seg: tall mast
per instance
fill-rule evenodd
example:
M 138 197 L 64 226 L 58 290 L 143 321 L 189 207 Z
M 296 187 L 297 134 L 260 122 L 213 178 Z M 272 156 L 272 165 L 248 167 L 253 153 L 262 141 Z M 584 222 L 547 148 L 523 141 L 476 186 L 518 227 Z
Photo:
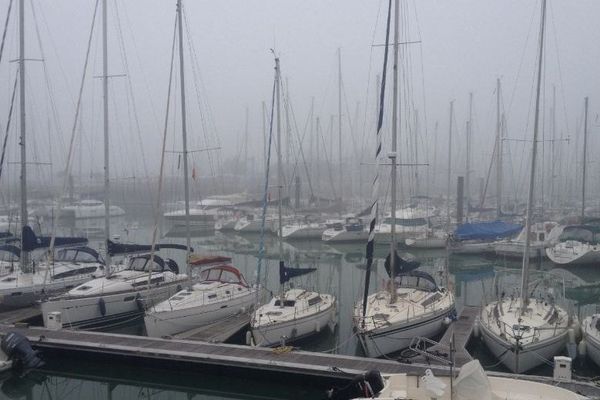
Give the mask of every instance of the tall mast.
M 588 119 L 588 97 L 585 97 L 584 103 L 585 103 L 584 127 L 583 150 L 583 161 L 582 184 L 582 198 L 581 211 L 582 223 L 585 216 L 585 206 L 586 184 L 586 175 L 587 153 Z
M 466 210 L 465 214 L 468 221 L 468 216 L 470 200 L 470 177 L 471 169 L 470 164 L 471 160 L 471 150 L 472 132 L 473 126 L 472 115 L 473 95 L 472 91 L 469 95 L 469 117 L 467 125 L 466 134 L 466 160 L 465 183 L 465 198 Z
M 280 270 L 284 266 L 282 236 L 282 189 L 284 184 L 283 180 L 282 171 L 281 137 L 280 96 L 280 69 L 279 58 L 275 57 L 275 71 L 276 99 L 277 117 L 276 121 L 277 135 L 277 146 L 278 168 L 278 242 L 279 258 Z M 281 307 L 284 307 L 284 303 L 283 299 L 284 295 L 284 284 L 280 284 L 280 303 Z
M 539 125 L 540 97 L 543 54 L 545 26 L 546 6 L 546 0 L 542 0 L 541 21 L 538 59 L 537 82 L 533 139 L 528 199 L 527 204 L 526 225 L 525 246 L 523 256 L 523 264 L 521 294 L 521 312 L 524 313 L 527 308 L 529 300 L 528 288 L 529 284 L 529 257 L 531 237 L 531 227 L 533 216 L 534 188 L 535 178 L 535 171 L 537 155 L 537 145 Z
M 397 181 L 397 146 L 398 114 L 399 108 L 398 99 L 398 55 L 399 33 L 399 0 L 394 0 L 394 43 L 393 47 L 394 51 L 393 64 L 393 101 L 392 106 L 393 110 L 392 115 L 392 150 L 389 156 L 391 160 L 391 217 L 392 218 L 391 231 L 390 266 L 392 284 L 390 285 L 390 303 L 394 303 L 397 298 L 394 281 L 395 273 L 396 235 L 396 203 Z
M 181 105 L 183 158 L 184 182 L 185 210 L 186 244 L 186 264 L 188 276 L 191 278 L 191 272 L 189 263 L 190 251 L 191 247 L 190 230 L 189 185 L 187 136 L 186 113 L 185 88 L 184 63 L 183 46 L 183 29 L 182 6 L 182 0 L 177 0 L 178 28 L 179 47 L 180 75 Z
M 108 248 L 108 242 L 110 238 L 110 181 L 109 158 L 109 137 L 108 100 L 108 68 L 107 11 L 107 4 L 108 0 L 103 0 L 102 5 L 102 20 L 103 28 L 102 35 L 103 57 L 103 116 L 104 138 L 104 191 L 105 219 L 104 217 L 105 227 L 106 263 L 105 273 L 109 276 L 111 272 L 110 267 L 111 263 Z
M 27 185 L 26 180 L 27 176 L 26 169 L 26 128 L 25 76 L 25 40 L 24 11 L 25 0 L 19 0 L 19 83 L 20 87 L 19 91 L 20 95 L 20 129 L 21 173 L 20 180 L 21 202 L 21 212 L 20 216 L 21 224 L 21 233 L 28 222 L 27 197 Z M 22 250 L 20 260 L 22 270 L 28 270 L 29 266 L 29 253 Z
M 341 57 L 341 48 L 338 48 L 338 142 L 339 164 L 339 183 L 340 187 L 339 196 L 340 202 L 343 198 L 343 179 L 342 156 L 342 80 Z
M 447 179 L 447 233 L 450 234 L 450 220 L 451 222 L 450 213 L 450 208 L 451 186 L 451 178 L 452 156 L 452 134 L 454 107 L 454 101 L 451 101 L 450 104 L 449 129 L 448 156 Z
M 553 208 L 555 200 L 555 186 L 554 188 L 555 180 L 555 165 L 556 159 L 555 155 L 556 127 L 556 88 L 553 84 L 552 106 L 552 110 L 551 117 L 552 115 L 551 146 L 551 170 L 550 193 L 550 207 Z
M 496 143 L 495 145 L 497 153 L 496 158 L 496 185 L 497 207 L 497 217 L 500 218 L 502 214 L 501 208 L 502 202 L 502 181 L 503 177 L 502 172 L 502 150 L 501 127 L 501 115 L 500 111 L 501 85 L 500 80 L 501 79 L 497 78 L 496 99 L 496 109 L 497 113 L 496 130 Z

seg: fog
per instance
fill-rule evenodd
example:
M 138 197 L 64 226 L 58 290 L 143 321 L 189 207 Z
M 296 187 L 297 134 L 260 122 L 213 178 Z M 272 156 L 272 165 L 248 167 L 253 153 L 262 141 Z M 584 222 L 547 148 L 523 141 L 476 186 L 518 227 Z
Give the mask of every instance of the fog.
M 299 174 L 305 193 L 308 179 L 316 196 L 367 199 L 373 174 L 377 79 L 382 69 L 387 1 L 272 1 L 185 1 L 184 50 L 190 158 L 190 174 L 194 174 L 192 193 L 196 198 L 245 190 L 258 195 L 262 190 L 264 159 L 263 101 L 270 113 L 274 61 L 271 48 L 281 60 L 284 103 L 282 151 L 286 181 Z M 470 196 L 478 198 L 480 180 L 490 174 L 488 195 L 494 192 L 494 168 L 490 168 L 496 131 L 496 79 L 502 80 L 501 110 L 506 121 L 503 147 L 506 196 L 524 199 L 533 126 L 540 1 L 494 0 L 470 1 L 400 0 L 400 115 L 399 146 L 400 162 L 430 164 L 422 167 L 402 167 L 400 185 L 402 198 L 417 194 L 438 196 L 446 193 L 449 132 L 449 103 L 454 103 L 451 181 L 454 189 L 456 176 L 464 175 L 466 154 L 465 125 L 469 117 L 469 93 L 473 94 L 471 176 Z M 175 22 L 175 0 L 108 0 L 109 98 L 111 177 L 117 187 L 136 184 L 146 192 L 156 192 Z M 600 44 L 600 2 L 589 0 L 549 0 L 542 88 L 539 181 L 544 183 L 539 193 L 564 201 L 576 199 L 580 192 L 584 97 L 590 97 L 588 151 L 588 198 L 598 198 L 599 158 L 592 149 L 597 148 Z M 26 0 L 27 136 L 30 180 L 32 187 L 55 196 L 61 192 L 65 167 L 94 8 L 95 0 Z M 79 192 L 88 193 L 102 185 L 103 161 L 101 9 L 98 5 L 79 119 L 72 172 Z M 181 199 L 183 194 L 176 182 L 181 176 L 181 128 L 178 62 L 176 50 L 168 129 L 166 164 L 168 198 Z M 18 62 L 17 1 L 13 5 L 0 70 L 0 126 L 4 137 Z M 2 202 L 17 201 L 19 110 L 15 109 L 8 136 L 6 167 L 0 179 Z M 342 86 L 342 185 L 339 181 L 338 124 L 338 48 L 341 56 Z M 391 62 L 390 58 L 383 134 L 384 154 L 390 151 L 391 91 Z M 9 1 L 0 3 L 0 22 L 6 18 Z M 385 187 L 390 168 L 382 167 Z M 321 137 L 316 137 L 316 117 L 320 123 Z M 553 89 L 557 108 L 553 113 Z

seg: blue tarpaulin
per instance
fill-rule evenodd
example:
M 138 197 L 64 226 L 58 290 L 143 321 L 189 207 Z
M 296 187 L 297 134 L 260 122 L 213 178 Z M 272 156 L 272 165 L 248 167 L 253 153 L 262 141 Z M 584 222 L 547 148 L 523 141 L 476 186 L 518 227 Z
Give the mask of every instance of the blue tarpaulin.
M 468 223 L 460 225 L 455 231 L 454 234 L 455 238 L 459 240 L 490 240 L 504 238 L 517 234 L 522 230 L 523 226 L 518 224 L 507 223 L 502 221 L 494 221 L 490 222 L 484 222 Z

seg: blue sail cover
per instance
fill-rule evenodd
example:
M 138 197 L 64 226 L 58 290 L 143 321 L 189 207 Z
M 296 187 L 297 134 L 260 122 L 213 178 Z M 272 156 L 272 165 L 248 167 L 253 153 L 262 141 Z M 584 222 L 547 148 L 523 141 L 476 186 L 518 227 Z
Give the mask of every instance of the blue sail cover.
M 118 243 L 108 240 L 107 246 L 109 254 L 112 256 L 118 255 L 133 254 L 139 254 L 150 253 L 152 249 L 152 245 L 126 244 Z M 187 247 L 185 245 L 175 244 L 171 244 L 156 244 L 154 247 L 155 251 L 158 251 L 162 249 L 166 249 L 187 250 Z M 190 252 L 194 252 L 194 249 L 190 247 Z
M 460 225 L 455 231 L 454 234 L 455 238 L 459 240 L 491 240 L 509 237 L 519 233 L 522 230 L 523 226 L 518 224 L 507 223 L 502 221 L 494 221 L 490 222 L 484 222 L 468 223 Z
M 313 272 L 317 268 L 295 268 L 285 267 L 283 261 L 280 261 L 279 270 L 280 280 L 280 284 L 283 284 L 291 279 L 291 278 Z
M 42 248 L 46 248 L 50 247 L 51 237 L 43 236 L 37 236 L 29 226 L 24 226 L 22 230 L 22 249 L 27 252 Z M 78 237 L 55 237 L 55 243 L 54 241 L 55 248 L 86 245 L 88 242 L 88 238 Z

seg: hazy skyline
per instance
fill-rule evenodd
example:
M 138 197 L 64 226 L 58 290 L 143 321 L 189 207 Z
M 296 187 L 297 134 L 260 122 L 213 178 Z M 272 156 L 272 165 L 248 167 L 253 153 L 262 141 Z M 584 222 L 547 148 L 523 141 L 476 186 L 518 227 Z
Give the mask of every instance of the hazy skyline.
M 269 49 L 274 47 L 281 59 L 283 78 L 288 84 L 297 124 L 302 131 L 313 97 L 316 115 L 321 117 L 324 128 L 337 112 L 337 49 L 341 47 L 344 88 L 344 135 L 348 138 L 348 118 L 355 119 L 356 102 L 360 102 L 360 117 L 355 127 L 354 147 L 364 149 L 366 160 L 373 158 L 369 139 L 374 135 L 375 77 L 381 70 L 383 48 L 371 45 L 383 43 L 387 1 L 238 1 L 205 2 L 186 0 L 184 6 L 198 70 L 191 69 L 194 61 L 186 48 L 186 73 L 191 149 L 220 145 L 222 161 L 239 154 L 245 121 L 245 108 L 249 108 L 249 152 L 257 158 L 262 157 L 261 101 L 269 102 L 273 76 L 273 57 Z M 437 153 L 446 150 L 448 123 L 448 102 L 455 100 L 456 144 L 464 134 L 469 92 L 475 93 L 474 160 L 479 176 L 486 173 L 495 126 L 495 81 L 502 77 L 504 109 L 507 113 L 509 137 L 523 138 L 531 135 L 534 71 L 539 24 L 540 1 L 495 0 L 475 1 L 411 1 L 402 1 L 401 41 L 420 41 L 402 48 L 404 70 L 400 90 L 403 101 L 419 112 L 422 156 L 433 163 L 432 141 L 438 143 Z M 164 113 L 176 1 L 142 0 L 108 0 L 110 74 L 125 74 L 124 53 L 129 67 L 129 77 L 111 79 L 111 135 L 114 172 L 125 176 L 143 173 L 138 148 L 143 141 L 148 176 L 156 176 Z M 552 84 L 557 86 L 557 132 L 573 138 L 582 114 L 583 96 L 590 96 L 591 149 L 595 143 L 600 80 L 595 77 L 600 53 L 600 31 L 597 27 L 600 3 L 592 1 L 549 0 L 543 100 L 545 125 L 549 124 Z M 64 155 L 60 145 L 69 137 L 95 0 L 33 0 L 62 136 L 52 149 L 55 172 L 63 169 Z M 76 156 L 100 171 L 102 153 L 95 150 L 101 148 L 101 80 L 91 78 L 101 74 L 100 17 L 98 13 L 82 111 L 84 152 Z M 39 141 L 50 142 L 43 132 L 52 122 L 40 63 L 28 62 L 28 98 L 31 133 Z M 0 98 L 2 127 L 5 123 L 16 65 L 7 61 L 17 58 L 17 22 L 14 4 L 5 57 L 0 68 L 5 95 Z M 41 59 L 28 0 L 27 57 Z M 178 100 L 173 100 L 171 142 L 178 143 Z M 345 158 L 351 159 L 356 152 L 349 138 L 344 144 Z M 11 136 L 9 161 L 18 161 L 15 138 Z M 138 122 L 133 118 L 127 78 L 131 83 Z M 213 121 L 215 128 L 203 133 L 201 119 Z M 33 159 L 47 161 L 42 144 Z M 464 151 L 457 143 L 455 161 L 464 158 Z M 572 156 L 577 150 L 574 139 L 565 150 Z M 8 1 L 0 5 L 0 19 L 4 21 Z M 435 154 L 439 170 L 446 155 Z M 194 71 L 199 72 L 201 83 L 196 89 Z M 401 143 L 411 133 L 401 128 Z M 194 155 L 200 166 L 207 154 Z M 592 163 L 598 162 L 594 154 L 589 155 Z M 198 108 L 197 95 L 205 106 Z M 60 137 L 52 127 L 52 138 Z M 437 122 L 437 138 L 432 137 Z M 597 177 L 598 166 L 590 177 Z

